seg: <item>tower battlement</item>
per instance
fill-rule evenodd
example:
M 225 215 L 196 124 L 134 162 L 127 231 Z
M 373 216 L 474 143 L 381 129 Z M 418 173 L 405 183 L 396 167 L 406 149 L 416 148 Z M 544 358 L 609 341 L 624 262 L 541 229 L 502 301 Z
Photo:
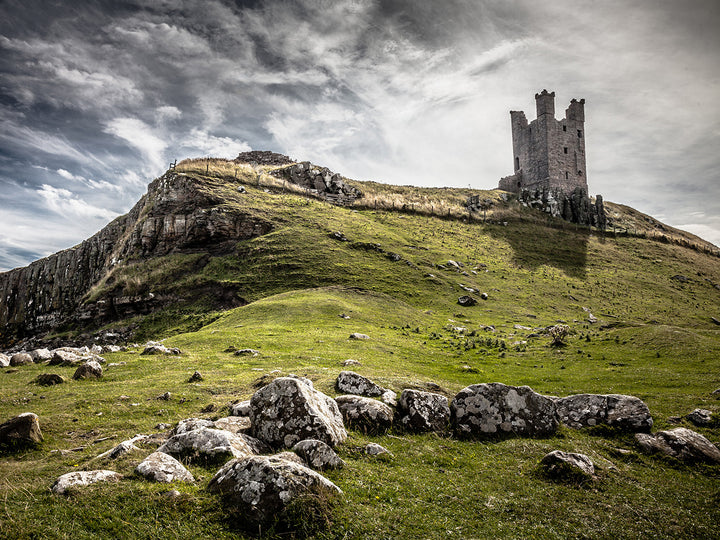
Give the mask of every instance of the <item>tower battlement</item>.
M 537 118 L 528 124 L 524 111 L 511 111 L 514 174 L 500 180 L 499 189 L 518 193 L 523 190 L 553 190 L 569 194 L 579 187 L 588 194 L 585 151 L 584 114 L 585 99 L 572 99 L 565 113 L 565 117 L 559 120 L 555 119 L 555 93 L 544 89 L 539 93 L 535 94 Z

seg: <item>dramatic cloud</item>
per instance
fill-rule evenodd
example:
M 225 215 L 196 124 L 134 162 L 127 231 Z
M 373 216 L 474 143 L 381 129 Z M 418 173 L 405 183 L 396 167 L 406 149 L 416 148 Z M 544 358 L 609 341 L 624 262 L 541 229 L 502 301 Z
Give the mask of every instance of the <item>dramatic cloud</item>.
M 523 110 L 534 119 L 534 94 L 544 88 L 556 91 L 558 116 L 573 97 L 586 99 L 588 176 L 591 191 L 630 205 L 719 244 L 720 240 L 720 133 L 720 36 L 720 6 L 714 0 L 676 1 L 605 0 L 510 1 L 324 0 L 165 0 L 95 1 L 79 7 L 39 0 L 5 0 L 0 11 L 0 271 L 76 243 L 99 229 L 110 217 L 128 210 L 152 180 L 175 159 L 204 156 L 230 157 L 249 148 L 274 150 L 330 167 L 350 177 L 405 184 L 491 188 L 513 168 L 508 110 Z M 42 227 L 64 234 L 41 234 L 31 223 L 42 212 Z

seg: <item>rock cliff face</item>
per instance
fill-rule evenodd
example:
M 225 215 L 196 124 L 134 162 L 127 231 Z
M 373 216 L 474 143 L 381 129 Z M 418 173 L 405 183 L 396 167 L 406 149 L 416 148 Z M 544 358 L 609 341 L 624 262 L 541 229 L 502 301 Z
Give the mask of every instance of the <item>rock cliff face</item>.
M 247 212 L 223 209 L 221 201 L 202 189 L 195 179 L 170 171 L 151 183 L 147 192 L 127 214 L 116 219 L 98 233 L 76 246 L 32 263 L 28 266 L 0 274 L 0 346 L 8 344 L 18 338 L 43 332 L 57 327 L 66 320 L 73 318 L 79 320 L 115 314 L 121 316 L 135 311 L 146 313 L 162 303 L 162 299 L 122 297 L 104 299 L 85 310 L 81 309 L 83 296 L 114 267 L 132 259 L 156 257 L 172 253 L 204 252 L 214 254 L 230 252 L 237 241 L 265 234 L 272 229 L 272 224 Z

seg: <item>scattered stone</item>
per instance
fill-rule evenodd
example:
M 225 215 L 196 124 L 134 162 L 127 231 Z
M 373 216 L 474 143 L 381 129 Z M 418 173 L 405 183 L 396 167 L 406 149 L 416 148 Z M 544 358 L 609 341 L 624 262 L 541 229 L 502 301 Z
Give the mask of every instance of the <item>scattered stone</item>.
M 70 366 L 79 364 L 81 360 L 80 356 L 72 352 L 65 350 L 61 349 L 57 349 L 53 351 L 53 356 L 48 365 Z
M 330 397 L 314 389 L 311 382 L 306 379 L 287 377 L 279 377 L 252 395 L 250 416 L 253 428 L 253 435 L 273 447 L 283 446 L 290 449 L 297 441 L 307 439 L 319 439 L 333 447 L 346 439 L 347 435 L 337 403 Z
M 335 398 L 342 416 L 348 425 L 361 430 L 365 433 L 370 433 L 374 434 L 383 433 L 392 427 L 393 417 L 393 411 L 389 406 L 377 400 L 366 397 L 354 395 L 342 395 Z
M 389 456 L 387 457 L 393 456 L 391 452 L 382 446 L 376 443 L 368 443 L 363 449 L 366 454 L 373 456 Z
M 156 396 L 155 400 L 160 400 L 169 401 L 171 398 L 171 393 L 169 392 L 164 392 L 166 393 Z
M 347 237 L 341 232 L 337 231 L 330 234 L 330 238 L 343 242 L 347 242 L 349 241 Z
M 235 458 L 250 455 L 254 453 L 245 439 L 240 436 L 224 430 L 207 428 L 201 428 L 174 435 L 167 440 L 157 451 L 180 455 L 194 455 L 206 458 L 218 459 Z
M 282 517 L 283 512 L 291 502 L 299 496 L 310 493 L 321 493 L 326 496 L 343 494 L 341 490 L 334 484 L 316 472 L 306 467 L 278 457 L 250 456 L 229 461 L 219 470 L 209 483 L 208 490 L 221 495 L 225 502 L 239 512 L 243 520 L 255 524 L 264 524 Z
M 235 351 L 234 354 L 236 356 L 256 356 L 260 354 L 260 351 L 254 349 L 248 348 L 244 348 L 246 349 L 240 349 Z
M 604 424 L 626 431 L 636 432 L 641 431 L 649 431 L 653 424 L 649 409 L 643 401 L 636 397 L 632 396 L 612 394 L 608 395 L 596 394 L 578 394 L 562 398 L 556 398 L 555 401 L 560 421 L 572 428 L 577 429 Z
M 61 376 L 57 374 L 41 374 L 33 381 L 37 384 L 41 386 L 50 386 L 64 383 L 65 379 Z
M 689 278 L 683 275 L 678 274 L 673 276 L 672 275 L 671 279 L 683 283 L 687 283 L 691 281 Z
M 367 340 L 371 338 L 368 335 L 360 333 L 352 333 L 349 337 L 349 339 L 356 340 Z
M 76 370 L 73 376 L 74 380 L 86 379 L 95 378 L 101 378 L 103 373 L 102 366 L 97 362 L 92 360 L 80 365 Z
M 355 365 L 361 365 L 361 363 L 359 361 L 351 359 L 348 359 L 344 361 L 343 360 L 342 365 L 345 366 L 345 367 Z
M 720 388 L 719 388 L 710 393 L 712 394 L 711 395 L 717 398 L 720 398 Z
M 146 439 L 147 437 L 143 435 L 139 435 L 128 440 L 122 442 L 113 448 L 97 456 L 97 459 L 101 459 L 106 458 L 116 460 L 117 458 L 134 451 L 138 451 L 140 449 L 133 443 Z
M 177 490 L 173 489 L 175 490 L 170 490 L 164 493 L 164 496 L 170 499 L 176 499 L 180 497 L 181 496 L 181 492 Z
M 177 426 L 172 430 L 171 435 L 176 435 L 199 429 L 208 428 L 214 428 L 215 426 L 214 422 L 211 420 L 199 418 L 187 418 L 189 419 L 184 419 L 178 422 Z
M 154 426 L 155 429 L 163 431 L 166 430 L 170 429 L 171 425 L 166 423 L 159 423 Z
M 477 301 L 473 298 L 472 297 L 467 295 L 464 295 L 459 297 L 457 303 L 460 305 L 464 307 L 469 307 L 473 306 L 477 304 Z
M 32 358 L 34 363 L 40 363 L 52 360 L 53 354 L 51 351 L 46 348 L 41 348 L 32 351 L 29 353 Z
M 451 420 L 457 437 L 483 437 L 514 434 L 524 436 L 547 436 L 555 433 L 559 424 L 555 403 L 550 399 L 535 392 L 527 386 L 515 387 L 497 383 L 471 385 L 460 391 L 451 403 Z
M 169 348 L 162 344 L 158 342 L 148 342 L 145 347 L 141 355 L 180 355 L 181 351 L 177 348 Z
M 514 329 L 523 330 L 529 331 L 532 330 L 532 327 L 522 325 L 518 324 L 514 324 Z
M 230 406 L 230 410 L 231 416 L 250 416 L 250 400 L 245 400 L 238 403 L 233 404 Z
M 4 353 L 0 353 L 0 367 L 8 367 L 10 364 L 10 358 L 6 355 Z
M 350 394 L 360 395 L 374 397 L 380 396 L 384 393 L 385 389 L 376 384 L 369 379 L 352 371 L 342 371 L 338 376 L 335 385 L 338 391 Z
M 344 319 L 349 320 L 351 317 L 348 315 L 344 313 L 343 313 L 339 315 L 339 317 Z
M 687 428 L 678 427 L 667 431 L 661 431 L 654 434 L 636 433 L 635 438 L 643 449 L 649 452 L 658 452 L 685 462 L 694 462 L 698 461 L 720 463 L 720 449 L 703 436 Z
M 219 429 L 223 429 L 236 434 L 250 431 L 251 427 L 250 417 L 244 416 L 231 416 L 229 417 L 225 417 L 214 421 L 214 426 Z
M 449 425 L 450 413 L 448 398 L 443 395 L 409 389 L 405 389 L 401 394 L 398 404 L 398 411 L 400 418 L 400 425 L 405 429 L 412 432 L 436 432 L 441 433 L 446 431 Z
M 594 466 L 590 458 L 584 454 L 563 452 L 565 451 L 556 450 L 549 453 L 543 457 L 540 463 L 542 468 L 546 474 L 552 478 L 570 480 L 579 480 L 586 479 L 593 476 L 595 471 Z
M 686 417 L 690 422 L 697 426 L 709 426 L 712 422 L 712 411 L 704 409 L 696 409 L 689 413 Z
M 488 300 L 489 297 L 487 293 L 483 292 L 482 294 L 481 292 L 480 298 L 483 300 Z
M 38 415 L 28 412 L 19 415 L 1 424 L 0 425 L 0 446 L 25 446 L 38 444 L 43 441 L 43 436 L 41 432 Z
M 60 495 L 65 494 L 67 490 L 74 487 L 83 486 L 99 482 L 112 481 L 118 481 L 124 477 L 116 472 L 108 470 L 96 470 L 92 471 L 78 471 L 65 474 L 61 476 L 56 480 L 51 489 L 54 494 Z
M 175 481 L 190 482 L 194 482 L 195 478 L 180 462 L 171 456 L 161 451 L 156 451 L 151 454 L 140 463 L 135 469 L 137 473 L 149 480 L 157 482 L 171 482 Z
M 195 371 L 188 380 L 188 382 L 193 383 L 191 382 L 196 382 L 204 380 L 203 376 L 201 375 L 199 371 Z
M 345 464 L 343 460 L 338 456 L 332 448 L 322 441 L 310 439 L 301 441 L 295 444 L 292 450 L 303 460 L 304 464 L 315 470 L 336 469 L 342 468 Z
M 11 356 L 10 359 L 9 365 L 14 367 L 33 364 L 33 360 L 29 353 L 16 353 Z

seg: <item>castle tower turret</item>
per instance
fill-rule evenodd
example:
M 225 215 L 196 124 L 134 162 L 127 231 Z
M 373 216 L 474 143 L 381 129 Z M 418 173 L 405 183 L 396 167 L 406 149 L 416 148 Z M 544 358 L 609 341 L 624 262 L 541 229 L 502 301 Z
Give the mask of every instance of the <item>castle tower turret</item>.
M 544 88 L 541 93 L 535 94 L 537 115 L 538 119 L 544 115 L 548 115 L 554 119 L 555 111 L 554 98 L 555 100 L 555 92 L 548 93 Z

